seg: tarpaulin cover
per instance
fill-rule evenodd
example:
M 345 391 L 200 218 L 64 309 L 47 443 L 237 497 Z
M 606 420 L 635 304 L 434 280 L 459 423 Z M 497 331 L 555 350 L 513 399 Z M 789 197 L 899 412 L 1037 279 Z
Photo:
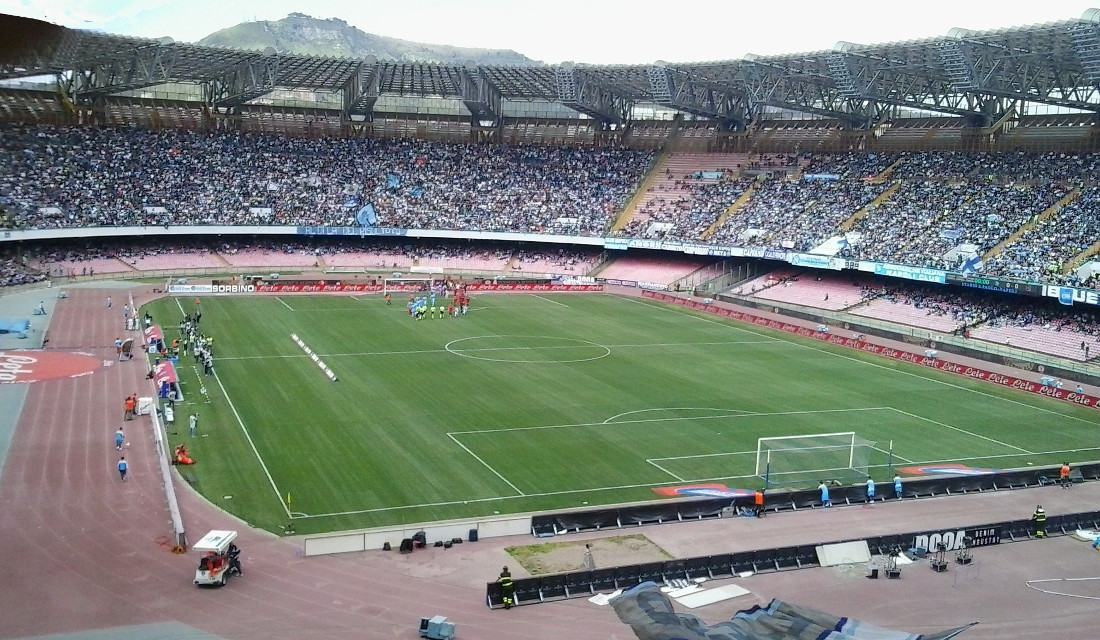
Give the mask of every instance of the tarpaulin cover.
M 694 615 L 676 613 L 670 600 L 654 582 L 645 582 L 630 589 L 609 601 L 622 622 L 632 627 L 639 640 L 949 640 L 969 628 L 974 624 L 932 634 L 913 634 L 876 627 L 845 617 L 828 614 L 775 599 L 766 607 L 755 607 L 737 613 L 731 620 L 710 626 Z
M 25 319 L 6 319 L 0 319 L 0 333 L 24 333 L 28 331 L 31 325 L 30 321 Z

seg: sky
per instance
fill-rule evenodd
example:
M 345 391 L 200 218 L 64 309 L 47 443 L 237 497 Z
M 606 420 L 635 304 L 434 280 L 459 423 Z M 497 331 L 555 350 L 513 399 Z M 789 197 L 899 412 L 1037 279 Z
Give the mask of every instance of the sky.
M 1089 7 L 1100 7 L 1100 0 L 1015 0 L 1008 2 L 952 0 L 916 0 L 912 2 L 800 0 L 679 3 L 675 0 L 555 0 L 536 2 L 521 0 L 289 0 L 0 0 L 0 12 L 45 20 L 71 28 L 92 29 L 123 35 L 153 38 L 167 36 L 182 42 L 194 42 L 213 32 L 245 21 L 277 20 L 294 11 L 320 18 L 340 18 L 366 32 L 420 42 L 470 47 L 509 49 L 550 64 L 566 61 L 599 64 L 649 64 L 657 61 L 682 62 L 737 59 L 749 54 L 770 55 L 832 49 L 840 41 L 867 44 L 943 36 L 953 27 L 987 30 L 1080 18 Z

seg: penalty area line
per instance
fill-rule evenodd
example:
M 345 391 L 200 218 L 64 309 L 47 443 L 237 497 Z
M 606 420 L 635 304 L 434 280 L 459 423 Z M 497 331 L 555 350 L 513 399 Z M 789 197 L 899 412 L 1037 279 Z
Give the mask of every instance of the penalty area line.
M 526 495 L 517 487 L 501 474 L 497 471 L 484 460 L 463 444 L 451 433 L 447 433 L 448 437 L 480 463 L 491 472 L 513 489 L 521 497 Z
M 569 305 L 552 300 L 536 294 L 529 294 L 533 297 L 544 301 L 553 304 L 564 307 L 569 308 Z
M 967 435 L 990 442 L 1034 456 L 1034 452 L 1010 444 L 957 427 L 902 410 L 892 407 L 888 408 L 902 414 Z
M 658 464 L 652 459 L 646 459 L 646 462 L 657 468 L 659 470 L 681 482 L 687 482 L 687 481 Z
M 285 307 L 291 311 L 295 311 L 291 306 L 281 299 L 282 298 L 277 296 L 274 298 L 278 301 Z

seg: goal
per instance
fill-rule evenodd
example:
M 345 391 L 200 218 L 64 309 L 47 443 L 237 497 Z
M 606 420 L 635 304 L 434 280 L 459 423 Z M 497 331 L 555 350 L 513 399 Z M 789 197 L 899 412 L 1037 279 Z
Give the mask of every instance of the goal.
M 765 481 L 765 487 L 776 485 L 812 485 L 822 481 L 862 481 L 868 478 L 868 468 L 874 443 L 860 438 L 853 432 L 832 433 L 759 438 L 756 459 L 756 475 Z
M 384 293 L 392 293 L 405 292 L 409 293 L 426 292 L 430 292 L 439 281 L 438 279 L 426 276 L 424 277 L 393 277 L 384 279 Z

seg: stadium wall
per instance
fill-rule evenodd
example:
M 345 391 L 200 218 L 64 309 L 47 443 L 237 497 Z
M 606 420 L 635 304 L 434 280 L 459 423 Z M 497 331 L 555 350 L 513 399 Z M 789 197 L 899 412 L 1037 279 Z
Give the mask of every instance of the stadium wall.
M 931 337 L 925 338 L 913 335 L 912 331 L 907 333 L 901 326 L 891 329 L 879 324 L 868 324 L 867 318 L 846 314 L 826 314 L 810 308 L 796 309 L 783 305 L 777 305 L 774 301 L 758 300 L 719 294 L 713 298 L 722 302 L 775 314 L 809 321 L 854 333 L 860 333 L 912 344 L 916 347 L 947 352 L 996 364 L 1001 364 L 1028 371 L 1038 370 L 1042 373 L 1053 377 L 1071 379 L 1092 385 L 1100 386 L 1100 376 L 1083 369 L 1073 369 L 1059 365 L 1055 360 L 1046 360 L 1041 366 L 1031 360 L 1010 357 L 991 351 L 994 345 L 978 344 L 971 346 L 955 341 L 947 342 L 941 334 L 939 341 Z M 922 330 L 925 334 L 934 335 L 941 332 Z
M 414 524 L 397 527 L 379 528 L 304 537 L 302 544 L 303 554 L 307 556 L 380 550 L 388 543 L 392 548 L 397 549 L 403 540 L 411 538 L 422 532 L 429 547 L 437 541 L 450 542 L 456 539 L 469 541 L 471 532 L 476 532 L 477 539 L 530 534 L 532 515 L 526 514 L 497 518 Z

